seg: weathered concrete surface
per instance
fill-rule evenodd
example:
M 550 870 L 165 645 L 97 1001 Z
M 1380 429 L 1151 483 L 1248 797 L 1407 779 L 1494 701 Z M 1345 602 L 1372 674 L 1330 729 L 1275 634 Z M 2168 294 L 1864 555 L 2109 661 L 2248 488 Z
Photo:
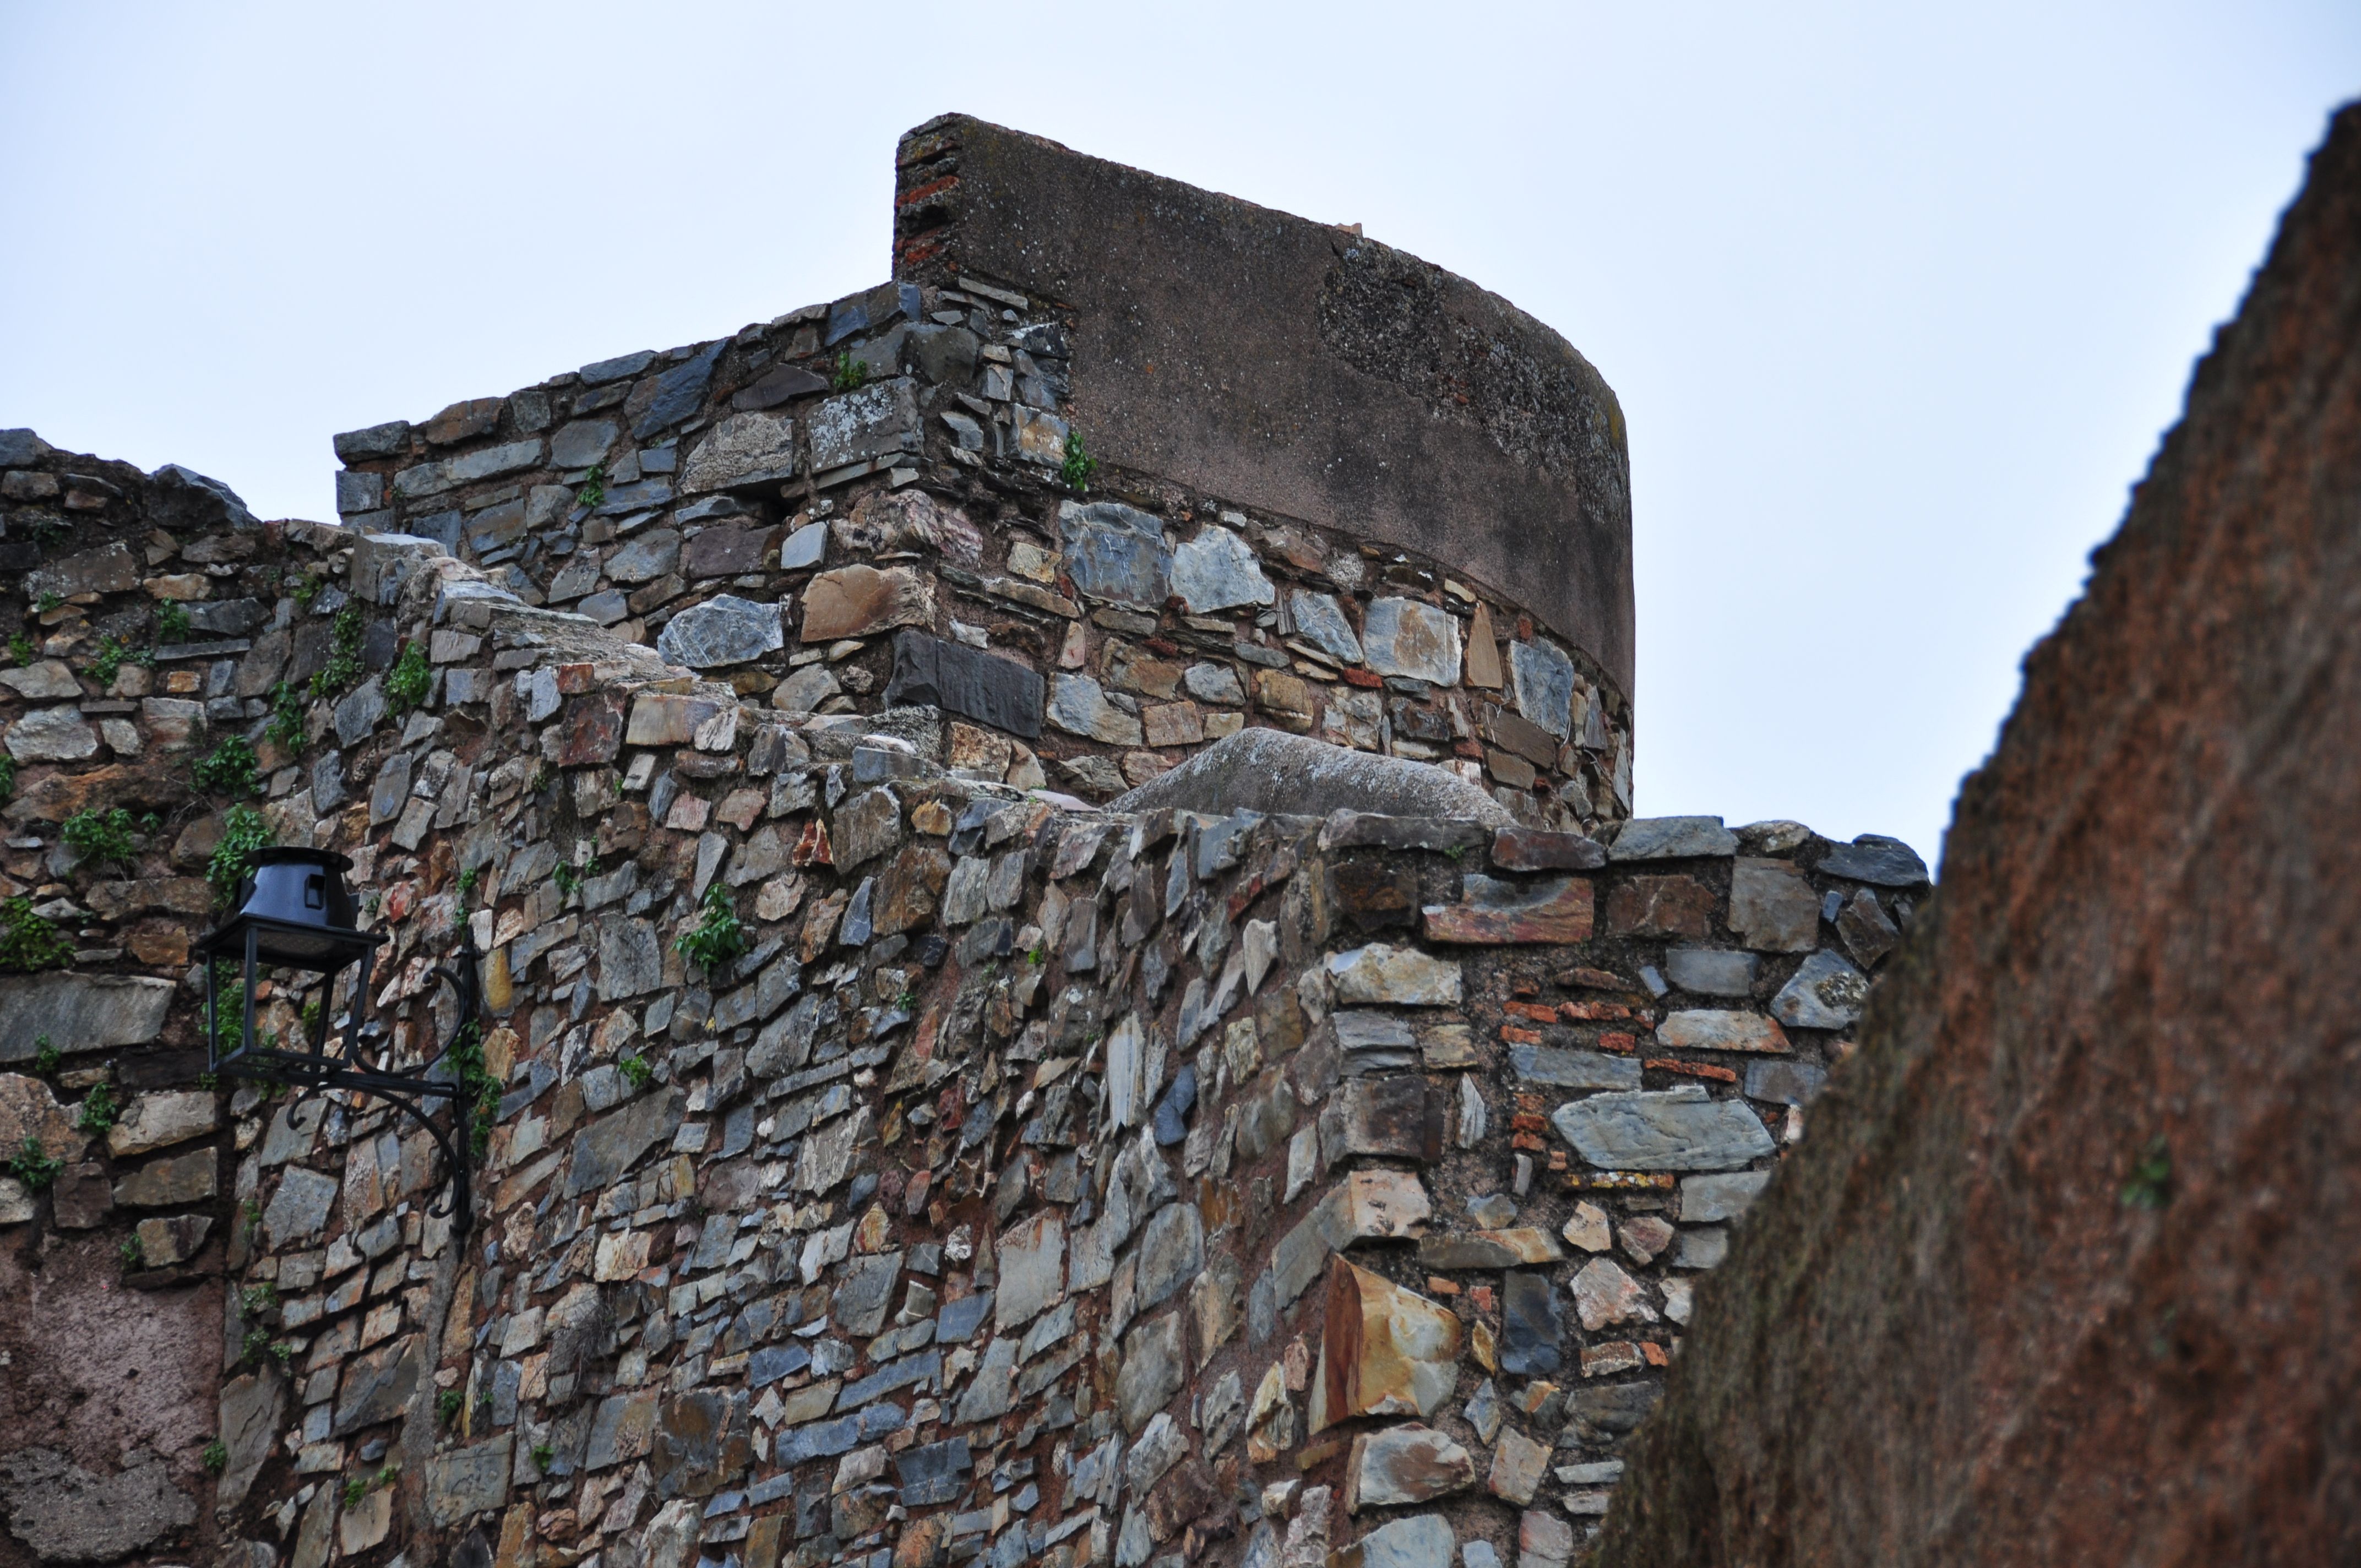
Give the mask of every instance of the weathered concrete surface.
M 214 1280 L 159 1291 L 126 1290 L 112 1235 L 51 1239 L 38 1252 L 18 1243 L 0 1250 L 0 1299 L 9 1304 L 7 1327 L 0 1330 L 0 1419 L 16 1469 L 0 1491 L 0 1515 L 17 1541 L 58 1561 L 101 1561 L 120 1555 L 192 1523 L 204 1490 L 198 1455 L 214 1432 L 222 1338 L 220 1285 Z M 0 1562 L 10 1561 L 10 1544 L 0 1539 Z
M 2188 404 L 2080 602 L 2027 662 L 2024 694 L 1990 762 L 1964 786 L 1948 843 L 1939 901 L 1872 1002 L 1858 1051 L 1818 1100 L 1812 1134 L 1754 1206 L 1725 1266 L 1706 1282 L 1665 1401 L 1639 1434 L 1597 1559 L 1616 1565 L 2137 1563 L 2147 1565 L 2356 1562 L 2361 1548 L 2361 1087 L 2352 1045 L 2361 991 L 2361 105 L 2342 113 L 2244 306 L 2195 375 Z
M 1529 605 L 1541 620 L 1591 656 L 1623 694 L 1632 691 L 1633 626 L 1628 454 L 1620 405 L 1598 372 L 1556 333 L 1472 283 L 1348 229 L 1272 211 L 962 115 L 944 115 L 908 133 L 900 148 L 895 276 L 955 284 L 966 271 L 1077 307 L 1074 388 L 1097 456 L 1287 515 L 1426 551 Z

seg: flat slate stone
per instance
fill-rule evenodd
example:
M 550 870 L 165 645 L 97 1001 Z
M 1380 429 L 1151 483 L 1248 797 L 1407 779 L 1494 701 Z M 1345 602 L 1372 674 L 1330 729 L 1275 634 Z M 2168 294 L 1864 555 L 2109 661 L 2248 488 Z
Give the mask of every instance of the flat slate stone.
M 1579 876 L 1517 883 L 1470 873 L 1463 878 L 1464 902 L 1449 905 L 1426 905 L 1422 911 L 1429 941 L 1469 945 L 1564 944 L 1587 941 L 1595 926 L 1593 883 Z
M 1201 615 L 1244 605 L 1268 605 L 1275 602 L 1275 588 L 1262 571 L 1257 556 L 1240 536 L 1226 528 L 1209 524 L 1173 551 L 1170 570 L 1170 590 L 1181 598 L 1191 612 Z
M 670 663 L 700 669 L 745 663 L 785 646 L 779 605 L 760 603 L 724 594 L 679 612 L 667 621 L 657 641 L 658 652 Z
M 1065 552 L 1065 570 L 1081 594 L 1095 598 L 1153 611 L 1160 609 L 1171 591 L 1173 553 L 1165 540 L 1161 519 L 1118 502 L 1077 503 L 1069 500 L 1060 506 L 1059 527 Z
M 1543 641 L 1514 641 L 1510 646 L 1510 676 L 1511 691 L 1519 713 L 1562 740 L 1570 738 L 1575 673 L 1570 656 L 1554 644 Z
M 1612 1056 L 1595 1051 L 1512 1044 L 1508 1051 L 1511 1070 L 1522 1080 L 1560 1087 L 1587 1090 L 1639 1090 L 1642 1081 L 1641 1063 L 1631 1058 Z
M 1778 952 L 1808 951 L 1817 947 L 1821 902 L 1800 867 L 1785 860 L 1741 857 L 1733 866 L 1728 924 L 1752 950 Z
M 1763 1060 L 1749 1064 L 1744 1088 L 1747 1098 L 1801 1106 L 1814 1099 L 1827 1080 L 1827 1069 L 1808 1062 Z
M 918 630 L 905 630 L 896 634 L 893 672 L 884 698 L 887 706 L 927 705 L 1028 740 L 1038 739 L 1042 732 L 1046 684 L 1041 674 L 1016 661 L 932 636 Z
M 1458 684 L 1462 652 L 1458 620 L 1447 611 L 1420 600 L 1400 598 L 1381 598 L 1373 601 L 1367 611 L 1362 634 L 1363 655 L 1369 668 L 1381 674 L 1402 676 L 1445 687 Z
M 692 494 L 730 488 L 772 484 L 791 477 L 796 470 L 795 424 L 788 415 L 748 411 L 731 415 L 713 425 L 694 449 L 679 483 L 682 493 Z
M 1829 950 L 1813 952 L 1773 1000 L 1773 1016 L 1790 1026 L 1831 1029 L 1846 1028 L 1859 1018 L 1868 988 L 1868 979 L 1845 959 Z
M 1363 658 L 1363 647 L 1337 599 L 1331 595 L 1290 589 L 1289 607 L 1299 637 L 1345 663 L 1359 664 Z
M 917 448 L 920 433 L 914 383 L 908 378 L 895 378 L 829 398 L 813 407 L 808 424 L 812 467 L 816 473 Z
M 1511 1271 L 1504 1275 L 1501 1295 L 1502 1330 L 1499 1350 L 1501 1370 L 1515 1376 L 1539 1376 L 1557 1371 L 1561 1365 L 1559 1308 L 1549 1276 L 1531 1271 Z
M 1734 950 L 1686 948 L 1675 948 L 1667 952 L 1665 971 L 1675 987 L 1700 995 L 1744 997 L 1752 994 L 1760 961 L 1751 953 Z
M 1735 856 L 1738 847 L 1737 836 L 1727 828 L 1722 818 L 1716 817 L 1676 817 L 1630 820 L 1622 826 L 1609 849 L 1610 859 L 1617 862 L 1675 859 Z
M 1878 835 L 1861 835 L 1850 845 L 1834 847 L 1821 861 L 1818 869 L 1824 874 L 1894 887 L 1908 887 L 1929 883 L 1928 869 L 1914 849 L 1902 840 Z
M 1770 1171 L 1737 1171 L 1685 1177 L 1680 1183 L 1680 1219 L 1686 1223 L 1712 1223 L 1736 1219 L 1747 1210 L 1772 1176 Z M 1757 1066 L 1783 1065 L 1764 1063 Z
M 1664 1048 L 1784 1054 L 1791 1049 L 1790 1043 L 1775 1020 L 1747 1011 L 1697 1009 L 1671 1012 L 1656 1030 L 1657 1043 Z
M 0 1062 L 28 1060 L 38 1055 L 39 1036 L 47 1036 L 51 1046 L 62 1054 L 145 1044 L 158 1037 L 177 989 L 170 981 L 140 977 L 94 976 L 52 973 L 13 977 L 0 986 Z
M 1553 1115 L 1553 1124 L 1590 1166 L 1608 1170 L 1706 1170 L 1731 1168 L 1772 1153 L 1775 1145 L 1758 1117 L 1740 1101 L 1713 1101 L 1700 1085 L 1683 1085 L 1665 1091 L 1610 1092 L 1564 1104 Z
M 686 1097 L 678 1088 L 668 1088 L 635 1100 L 590 1124 L 575 1137 L 565 1191 L 568 1197 L 608 1188 L 652 1146 L 671 1138 L 682 1120 Z
M 1084 674 L 1061 673 L 1054 678 L 1047 708 L 1047 721 L 1060 729 L 1109 744 L 1137 746 L 1144 742 L 1144 730 L 1139 718 L 1111 703 L 1098 681 Z

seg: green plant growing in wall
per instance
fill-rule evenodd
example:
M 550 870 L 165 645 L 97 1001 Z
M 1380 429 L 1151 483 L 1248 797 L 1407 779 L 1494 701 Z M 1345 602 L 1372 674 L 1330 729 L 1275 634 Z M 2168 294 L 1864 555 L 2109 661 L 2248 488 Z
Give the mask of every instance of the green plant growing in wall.
M 681 934 L 675 940 L 675 949 L 687 959 L 711 972 L 746 951 L 751 944 L 727 890 L 718 882 L 708 885 L 700 905 L 700 916 L 697 924 Z
M 461 1389 L 454 1387 L 441 1390 L 436 1397 L 436 1409 L 442 1424 L 446 1427 L 453 1425 L 465 1407 L 465 1392 Z
M 192 628 L 192 620 L 186 606 L 180 601 L 168 599 L 160 602 L 155 616 L 159 642 L 182 644 L 188 641 Z
M 337 612 L 331 623 L 330 652 L 322 668 L 312 678 L 310 695 L 314 700 L 337 696 L 359 684 L 365 672 L 361 653 L 365 627 L 359 608 L 349 605 Z
M 2121 1201 L 2125 1206 L 2152 1211 L 2161 1210 L 2170 1202 L 2172 1194 L 2172 1167 L 2167 1140 L 2160 1135 L 2148 1142 L 2133 1164 L 2129 1181 L 2122 1190 Z
M 47 1033 L 36 1036 L 36 1050 L 33 1058 L 34 1070 L 38 1075 L 46 1077 L 54 1075 L 60 1065 L 61 1056 Z
M 831 390 L 841 392 L 856 389 L 867 382 L 870 373 L 868 361 L 853 358 L 848 351 L 840 351 L 836 356 L 830 375 Z
M 120 1244 L 118 1255 L 124 1268 L 126 1272 L 137 1272 L 145 1266 L 144 1247 L 136 1232 Z
M 342 1506 L 348 1510 L 357 1506 L 368 1493 L 368 1483 L 365 1477 L 352 1475 L 344 1482 L 342 1489 Z
M 5 1169 L 29 1191 L 36 1192 L 47 1190 L 63 1169 L 63 1161 L 49 1156 L 38 1138 L 28 1135 L 18 1151 L 6 1161 Z
M 480 871 L 478 867 L 470 866 L 461 869 L 456 880 L 456 909 L 464 915 L 472 905 L 479 882 Z
M 241 1340 L 240 1363 L 258 1365 L 263 1356 L 269 1353 L 270 1347 L 269 1335 L 266 1328 L 255 1327 L 247 1330 Z
M 0 802 L 4 802 L 12 797 L 15 792 L 16 767 L 16 758 L 0 752 Z
M 104 810 L 91 806 L 65 818 L 60 836 L 81 859 L 94 865 L 113 863 L 130 869 L 137 863 L 137 847 L 133 837 L 135 823 L 128 810 L 119 807 Z
M 102 639 L 100 648 L 90 663 L 89 673 L 104 688 L 113 684 L 129 650 L 116 639 L 110 635 Z
M 534 1446 L 530 1452 L 536 1467 L 545 1475 L 553 1467 L 555 1456 L 554 1445 L 544 1442 Z
M 19 666 L 30 666 L 38 654 L 35 645 L 29 635 L 20 630 L 11 635 L 8 641 L 8 649 L 13 659 Z
M 71 961 L 75 950 L 71 940 L 47 919 L 36 912 L 29 898 L 20 896 L 0 901 L 0 971 L 27 972 L 64 966 Z
M 307 610 L 324 585 L 320 579 L 307 573 L 299 572 L 285 585 L 286 590 L 300 609 Z
M 445 1058 L 457 1077 L 460 1088 L 458 1103 L 467 1107 L 471 1150 L 479 1157 L 488 1150 L 492 1129 L 497 1119 L 500 1085 L 485 1066 L 480 1024 L 471 1019 L 458 1028 Z
M 250 869 L 253 853 L 275 844 L 275 836 L 266 817 L 250 806 L 232 806 L 225 815 L 221 834 L 207 867 L 206 877 L 214 893 L 216 903 L 225 908 L 236 900 L 241 883 Z
M 617 1063 L 618 1069 L 630 1084 L 634 1091 L 644 1089 L 653 1079 L 655 1069 L 643 1056 L 634 1053 L 620 1057 Z
M 1080 494 L 1087 494 L 1089 484 L 1098 466 L 1096 460 L 1088 455 L 1081 432 L 1070 430 L 1065 439 L 1063 461 L 1059 473 L 1064 483 Z
M 291 751 L 300 747 L 304 738 L 304 712 L 302 694 L 293 685 L 283 680 L 275 685 L 270 699 L 270 716 L 265 730 L 266 739 L 283 749 Z
M 206 1442 L 200 1454 L 200 1464 L 209 1474 L 219 1477 L 225 1470 L 229 1455 L 226 1444 L 217 1437 Z
M 242 797 L 257 793 L 258 759 L 250 743 L 241 736 L 225 736 L 210 754 L 197 762 L 192 770 L 192 781 L 201 792 Z
M 62 595 L 53 590 L 44 590 L 38 595 L 36 600 L 37 612 L 47 615 L 64 607 L 65 600 Z
M 592 466 L 588 471 L 576 497 L 577 507 L 594 510 L 605 501 L 607 470 L 603 462 Z
M 249 1318 L 257 1318 L 279 1305 L 279 1296 L 274 1283 L 261 1282 L 242 1288 L 239 1293 L 242 1314 Z
M 111 1085 L 101 1081 L 91 1089 L 79 1108 L 73 1124 L 79 1130 L 95 1136 L 102 1136 L 116 1124 L 121 1113 L 121 1105 Z
M 390 715 L 399 718 L 424 703 L 431 688 L 432 672 L 424 651 L 415 641 L 407 642 L 384 678 L 383 685 Z

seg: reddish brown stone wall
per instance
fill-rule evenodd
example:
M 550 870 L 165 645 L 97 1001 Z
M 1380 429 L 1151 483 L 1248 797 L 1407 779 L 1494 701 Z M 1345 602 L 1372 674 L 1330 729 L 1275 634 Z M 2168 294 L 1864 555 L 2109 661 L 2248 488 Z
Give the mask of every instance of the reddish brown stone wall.
M 1758 1203 L 1727 1267 L 1699 1294 L 1697 1324 L 1659 1414 L 1644 1431 L 1598 1559 L 1615 1565 L 1952 1563 L 2329 1563 L 2361 1555 L 2361 1091 L 2353 1042 L 2361 1007 L 2361 106 L 2342 112 L 2240 313 L 2197 371 L 2187 407 L 2079 604 L 2027 663 L 2025 692 L 1991 762 L 1967 783 L 1947 845 L 1941 897 L 1871 1009 L 1856 1055 L 1822 1098 L 1812 1137 Z

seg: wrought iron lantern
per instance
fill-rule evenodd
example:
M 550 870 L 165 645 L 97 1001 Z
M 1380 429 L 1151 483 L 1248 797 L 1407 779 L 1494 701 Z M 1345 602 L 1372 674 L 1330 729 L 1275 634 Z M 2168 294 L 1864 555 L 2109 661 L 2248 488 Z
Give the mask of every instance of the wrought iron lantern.
M 457 1014 L 451 1040 L 417 1068 L 397 1069 L 383 1059 L 385 1030 L 372 1030 L 368 1016 L 371 972 L 385 937 L 358 929 L 357 903 L 343 878 L 353 863 L 343 854 L 312 849 L 271 848 L 255 851 L 232 915 L 194 946 L 203 974 L 208 1068 L 223 1076 L 280 1085 L 298 1091 L 298 1106 L 288 1113 L 292 1124 L 303 1098 L 337 1088 L 384 1100 L 403 1111 L 433 1137 L 450 1172 L 450 1190 L 434 1214 L 448 1214 L 463 1234 L 471 1228 L 469 1107 L 464 1102 L 462 1075 L 450 1059 L 455 1045 L 481 1035 L 478 953 L 466 921 L 455 967 L 437 966 L 433 972 L 456 991 Z M 258 992 L 272 971 L 320 976 L 319 995 L 303 1036 L 286 1041 L 256 1026 Z M 429 1111 L 436 1099 L 453 1102 L 452 1126 L 440 1126 Z M 350 1006 L 338 1013 L 337 988 L 350 970 Z M 233 1001 L 240 1011 L 224 1019 L 222 1006 Z M 236 992 L 225 994 L 224 980 L 234 976 Z

